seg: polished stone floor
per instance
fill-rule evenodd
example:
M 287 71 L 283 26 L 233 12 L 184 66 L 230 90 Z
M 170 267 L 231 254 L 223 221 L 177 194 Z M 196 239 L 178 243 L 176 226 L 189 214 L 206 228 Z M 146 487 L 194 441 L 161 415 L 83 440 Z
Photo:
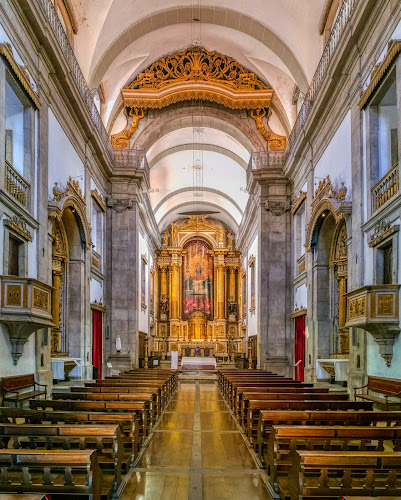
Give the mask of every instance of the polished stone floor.
M 120 500 L 229 500 L 258 500 L 271 498 L 266 490 L 263 478 L 264 472 L 256 466 L 242 436 L 219 393 L 215 381 L 189 380 L 180 382 L 178 391 L 172 400 L 152 436 L 149 444 L 137 465 L 133 470 Z

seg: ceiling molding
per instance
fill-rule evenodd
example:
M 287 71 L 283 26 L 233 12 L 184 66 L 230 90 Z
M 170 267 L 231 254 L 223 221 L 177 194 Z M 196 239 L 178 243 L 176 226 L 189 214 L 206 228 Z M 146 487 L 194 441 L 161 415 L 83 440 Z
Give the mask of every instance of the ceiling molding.
M 197 187 L 196 191 L 201 191 L 216 194 L 226 199 L 239 211 L 242 216 L 244 212 L 240 207 L 232 198 L 225 193 L 216 189 L 205 187 Z M 182 193 L 190 192 L 195 191 L 194 187 L 188 187 L 186 188 L 182 188 L 171 192 L 167 195 L 158 203 L 154 209 L 155 215 L 157 212 L 167 200 L 172 198 Z
M 212 208 L 221 212 L 225 214 L 232 223 L 229 227 L 236 233 L 238 230 L 239 225 L 231 214 L 227 210 L 216 204 L 204 201 L 202 204 L 205 208 Z M 164 222 L 169 216 L 178 210 L 182 210 L 185 206 L 186 207 L 193 205 L 195 203 L 193 201 L 187 202 L 181 204 L 174 207 L 164 214 L 158 223 L 159 229 L 162 230 Z M 214 213 L 213 218 L 218 219 L 218 215 Z
M 202 144 L 202 150 L 209 152 L 214 152 L 225 156 L 231 159 L 237 163 L 245 170 L 247 170 L 248 164 L 239 156 L 233 152 L 223 147 L 211 144 Z M 151 168 L 164 158 L 175 153 L 185 151 L 192 151 L 194 148 L 194 144 L 182 144 L 170 148 L 165 150 L 157 155 L 153 158 L 148 160 L 149 167 Z
M 271 30 L 256 19 L 234 10 L 215 7 L 201 7 L 200 14 L 202 22 L 232 29 L 243 33 L 259 41 L 277 55 L 290 71 L 299 88 L 303 91 L 308 90 L 308 80 L 299 62 L 289 47 Z M 191 24 L 193 16 L 192 9 L 187 7 L 166 9 L 141 19 L 134 23 L 114 40 L 103 53 L 90 72 L 90 88 L 97 87 L 102 80 L 107 70 L 122 51 L 134 42 L 147 34 L 167 26 L 178 24 Z

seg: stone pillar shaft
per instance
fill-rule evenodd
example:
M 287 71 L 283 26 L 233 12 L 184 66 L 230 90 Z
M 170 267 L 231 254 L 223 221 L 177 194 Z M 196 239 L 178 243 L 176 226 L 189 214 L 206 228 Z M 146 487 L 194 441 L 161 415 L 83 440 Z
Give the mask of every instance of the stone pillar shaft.
M 340 278 L 339 276 L 339 310 L 338 314 L 339 318 L 339 328 L 342 329 L 345 327 L 346 319 L 346 298 L 344 295 L 346 292 L 346 278 L 345 276 L 341 276 Z

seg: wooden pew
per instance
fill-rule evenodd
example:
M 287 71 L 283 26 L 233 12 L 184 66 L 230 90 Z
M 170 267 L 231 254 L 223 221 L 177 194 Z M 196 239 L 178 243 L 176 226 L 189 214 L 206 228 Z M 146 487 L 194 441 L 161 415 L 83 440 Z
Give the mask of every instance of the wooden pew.
M 235 414 L 238 419 L 241 408 L 243 394 L 247 392 L 266 394 L 267 393 L 290 393 L 292 394 L 297 393 L 320 394 L 326 394 L 329 392 L 329 388 L 313 387 L 299 387 L 295 386 L 287 387 L 261 387 L 246 386 L 242 387 L 237 387 L 235 405 Z
M 281 478 L 286 484 L 288 473 L 292 466 L 296 452 L 301 450 L 316 451 L 371 451 L 380 452 L 384 451 L 384 441 L 391 441 L 394 449 L 388 451 L 401 451 L 401 427 L 358 427 L 350 426 L 346 427 L 330 426 L 273 426 L 270 437 L 264 462 L 267 466 L 269 481 L 275 492 L 279 494 L 279 483 Z
M 122 440 L 127 451 L 135 458 L 140 448 L 141 440 L 139 434 L 139 429 L 137 413 L 112 413 L 73 411 L 58 412 L 27 409 L 20 409 L 0 407 L 0 422 L 8 424 L 13 423 L 20 425 L 22 420 L 27 424 L 58 424 L 62 423 L 67 424 L 83 424 L 87 425 L 108 424 L 116 424 L 120 425 L 122 433 Z
M 294 458 L 294 464 L 290 472 L 288 482 L 288 490 L 291 500 L 299 500 L 317 498 L 333 499 L 337 500 L 342 495 L 398 495 L 401 487 L 401 452 L 369 452 L 357 451 L 353 452 L 335 451 L 297 451 Z M 287 491 L 282 491 L 281 496 L 287 495 Z
M 247 417 L 249 405 L 249 401 L 269 401 L 273 400 L 310 401 L 348 401 L 349 397 L 348 393 L 325 393 L 321 394 L 309 393 L 283 393 L 279 392 L 275 393 L 261 393 L 245 392 L 243 394 L 241 407 L 239 411 L 239 419 L 242 427 L 246 428 L 247 422 Z M 281 391 L 281 389 L 277 389 L 277 391 Z
M 96 451 L 78 450 L 69 451 L 49 450 L 0 450 L 0 466 L 2 470 L 2 481 L 0 485 L 0 492 L 33 493 L 62 494 L 64 498 L 73 498 L 79 496 L 94 500 L 100 500 L 102 496 L 107 499 L 111 498 L 112 488 L 105 484 L 102 472 L 99 467 Z
M 254 386 L 285 385 L 289 384 L 292 386 L 302 385 L 307 386 L 299 381 L 295 381 L 289 378 L 277 377 L 265 376 L 251 377 L 235 376 L 230 376 L 225 378 L 222 391 L 222 396 L 228 401 L 232 399 L 232 392 L 238 384 L 242 385 L 246 385 L 246 384 Z M 314 384 L 308 384 L 311 386 Z
M 62 400 L 30 400 L 30 408 L 33 409 L 45 410 L 50 408 L 56 411 L 88 411 L 95 412 L 100 411 L 117 412 L 128 412 L 137 414 L 140 432 L 142 439 L 146 438 L 149 432 L 148 426 L 149 414 L 149 402 L 132 402 L 110 401 L 84 401 Z
M 318 410 L 322 411 L 345 410 L 361 410 L 368 411 L 373 409 L 373 403 L 368 401 L 364 402 L 346 401 L 341 400 L 329 401 L 315 401 L 311 400 L 307 401 L 284 401 L 275 400 L 269 401 L 260 401 L 250 400 L 249 403 L 247 417 L 246 433 L 249 440 L 253 443 L 257 433 L 257 424 L 259 416 L 259 412 L 262 410 Z
M 267 411 L 260 411 L 259 416 L 257 434 L 257 447 L 260 459 L 263 461 L 263 455 L 268 443 L 273 426 L 286 425 L 300 425 L 304 427 L 309 426 L 368 426 L 376 426 L 384 424 L 387 427 L 401 427 L 401 411 L 384 412 L 378 411 L 334 411 L 304 410 L 298 411 L 276 410 L 271 410 Z
M 121 380 L 115 379 L 108 379 L 106 380 L 97 380 L 95 383 L 91 382 L 85 382 L 84 386 L 89 388 L 98 387 L 107 387 L 111 388 L 115 387 L 122 388 L 151 389 L 159 391 L 159 399 L 162 403 L 163 407 L 167 405 L 170 398 L 165 385 L 163 383 L 151 381 L 147 382 L 139 382 L 134 380 L 122 379 Z
M 59 450 L 63 451 L 72 449 L 87 450 L 97 449 L 98 455 L 98 462 L 103 471 L 111 471 L 113 478 L 113 494 L 117 495 L 122 483 L 122 466 L 124 461 L 126 472 L 131 462 L 131 454 L 124 452 L 120 426 L 112 424 L 90 425 L 73 425 L 59 424 L 55 425 L 11 424 L 0 423 L 0 449 L 8 449 Z
M 158 383 L 162 384 L 165 391 L 168 397 L 171 397 L 175 391 L 174 385 L 173 381 L 171 377 L 168 378 L 164 377 L 145 377 L 140 374 L 125 374 L 123 375 L 107 377 L 104 380 L 104 382 L 111 381 L 117 381 L 115 380 L 124 381 L 133 381 L 141 383 Z M 103 380 L 101 381 L 98 380 L 97 383 L 103 383 Z
M 278 379 L 274 380 L 254 381 L 248 383 L 248 382 L 241 380 L 235 380 L 230 381 L 228 388 L 226 392 L 226 400 L 232 408 L 234 406 L 237 396 L 238 388 L 247 386 L 251 388 L 258 388 L 262 387 L 269 388 L 275 388 L 284 387 L 291 388 L 296 387 L 305 389 L 310 387 L 312 388 L 314 384 L 307 384 L 295 382 L 291 380 L 279 380 Z
M 152 394 L 141 393 L 137 394 L 124 394 L 81 392 L 53 392 L 52 397 L 55 400 L 91 401 L 124 401 L 147 402 L 149 405 L 149 414 L 148 427 L 152 427 L 155 423 L 156 419 L 156 410 L 155 399 Z
M 386 410 L 388 410 L 390 406 L 394 406 L 399 409 L 401 409 L 401 380 L 397 379 L 384 378 L 382 377 L 368 376 L 368 383 L 361 387 L 354 388 L 354 393 L 355 399 L 360 399 L 372 401 L 385 406 Z M 358 393 L 355 391 L 366 388 L 366 393 Z M 391 397 L 397 397 L 397 402 L 390 399 Z M 384 398 L 377 395 L 378 393 L 383 394 Z
M 126 386 L 128 387 L 106 386 L 95 386 L 91 387 L 70 387 L 70 393 L 92 393 L 115 394 L 152 394 L 153 398 L 156 416 L 156 420 L 159 417 L 164 408 L 161 398 L 161 392 L 156 388 L 147 388 L 145 387 L 137 388 Z
M 46 500 L 46 495 L 40 494 L 8 494 L 2 493 L 0 498 L 2 499 L 0 500 Z

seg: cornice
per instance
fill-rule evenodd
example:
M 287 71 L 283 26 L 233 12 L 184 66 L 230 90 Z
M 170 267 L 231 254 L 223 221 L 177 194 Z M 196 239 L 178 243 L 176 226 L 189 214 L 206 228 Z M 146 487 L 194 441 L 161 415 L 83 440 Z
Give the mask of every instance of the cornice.
M 372 75 L 371 81 L 368 87 L 363 94 L 361 99 L 359 103 L 359 108 L 364 109 L 368 102 L 390 69 L 397 58 L 401 51 L 401 40 L 397 40 L 390 45 L 388 52 L 382 63 L 378 67 L 373 70 Z
M 40 107 L 40 102 L 38 96 L 32 87 L 28 76 L 26 72 L 26 68 L 18 64 L 15 59 L 13 53 L 11 45 L 6 42 L 0 44 L 0 54 L 8 63 L 12 70 L 14 75 L 18 80 L 32 101 L 38 110 Z

